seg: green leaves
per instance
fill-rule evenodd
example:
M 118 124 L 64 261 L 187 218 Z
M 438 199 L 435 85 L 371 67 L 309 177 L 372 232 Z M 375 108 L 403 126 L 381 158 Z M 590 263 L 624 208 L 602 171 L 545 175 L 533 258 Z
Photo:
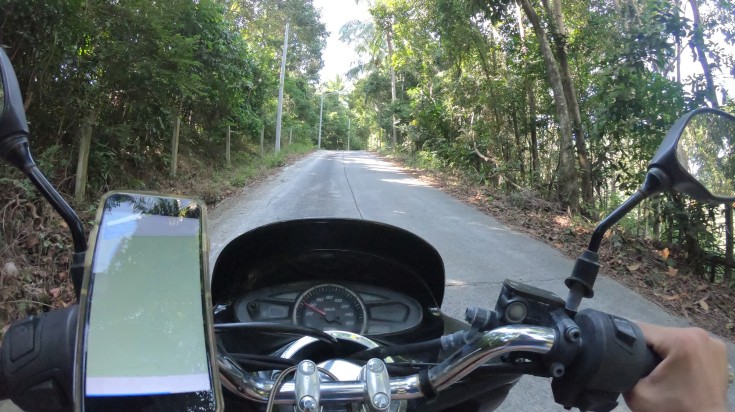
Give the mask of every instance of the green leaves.
M 34 152 L 59 144 L 68 153 L 75 153 L 79 131 L 84 115 L 94 110 L 98 113 L 94 132 L 89 174 L 91 183 L 98 187 L 135 180 L 133 174 L 140 170 L 165 168 L 169 161 L 168 155 L 174 119 L 182 117 L 181 142 L 202 156 L 214 156 L 213 146 L 223 145 L 227 124 L 239 132 L 235 149 L 249 147 L 246 140 L 257 140 L 263 117 L 269 117 L 279 74 L 271 59 L 282 42 L 282 23 L 291 18 L 293 31 L 293 46 L 289 52 L 290 72 L 288 79 L 296 113 L 288 115 L 292 124 L 315 121 L 313 83 L 321 66 L 321 53 L 326 31 L 311 3 L 300 1 L 231 2 L 224 0 L 172 0 L 163 2 L 90 0 L 48 1 L 6 0 L 0 7 L 3 22 L 0 43 L 8 46 L 28 103 L 28 116 L 34 137 Z M 307 137 L 306 126 L 300 125 L 299 137 Z M 119 176 L 119 170 L 131 171 Z

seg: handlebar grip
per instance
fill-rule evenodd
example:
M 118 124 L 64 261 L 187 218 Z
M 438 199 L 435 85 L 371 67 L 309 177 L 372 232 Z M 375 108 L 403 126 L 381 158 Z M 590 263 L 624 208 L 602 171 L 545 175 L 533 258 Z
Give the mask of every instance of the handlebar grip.
M 641 360 L 641 363 L 644 371 L 640 378 L 646 377 L 661 363 L 662 359 L 654 350 L 647 346 L 648 350 L 644 354 Z
M 18 321 L 11 326 L 4 337 L 0 351 L 0 391 L 5 399 L 9 398 L 22 409 L 28 411 L 46 411 L 63 412 L 73 410 L 73 378 L 78 312 L 78 305 L 73 305 L 67 308 L 52 311 Z
M 581 330 L 582 342 L 578 355 L 561 378 L 553 379 L 552 388 L 556 402 L 568 407 L 576 407 L 582 410 L 609 411 L 616 407 L 619 395 L 632 389 L 639 380 L 651 373 L 662 359 L 647 346 L 642 331 L 638 325 L 626 319 L 591 309 L 586 309 L 576 314 L 574 320 Z
M 8 390 L 8 386 L 7 379 L 6 380 L 2 361 L 1 363 L 0 361 L 0 401 L 4 401 L 8 399 L 9 399 L 10 395 Z

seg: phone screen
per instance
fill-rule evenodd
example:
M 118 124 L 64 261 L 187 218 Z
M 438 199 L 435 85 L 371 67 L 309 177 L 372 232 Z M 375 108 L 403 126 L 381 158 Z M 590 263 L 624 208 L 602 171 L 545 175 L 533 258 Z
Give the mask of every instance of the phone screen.
M 203 242 L 203 209 L 198 202 L 188 199 L 147 195 L 115 193 L 104 199 L 87 286 L 87 299 L 84 380 L 84 407 L 85 411 L 110 410 L 180 410 L 217 411 L 219 389 L 213 371 L 212 331 L 208 326 L 207 280 Z

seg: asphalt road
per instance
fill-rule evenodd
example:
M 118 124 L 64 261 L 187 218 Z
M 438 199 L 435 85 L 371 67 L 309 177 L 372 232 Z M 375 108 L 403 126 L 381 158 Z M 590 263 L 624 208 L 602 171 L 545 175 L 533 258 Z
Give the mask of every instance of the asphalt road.
M 235 197 L 227 200 L 210 213 L 209 230 L 211 245 L 211 268 L 219 252 L 231 239 L 248 230 L 270 222 L 305 217 L 336 217 L 359 218 L 383 222 L 404 228 L 421 236 L 437 248 L 445 261 L 447 289 L 442 309 L 446 314 L 462 319 L 466 306 L 493 307 L 502 281 L 509 278 L 552 291 L 564 298 L 568 292 L 562 281 L 570 272 L 573 262 L 554 249 L 525 235 L 511 230 L 492 218 L 419 181 L 391 164 L 367 152 L 319 151 L 286 168 L 277 175 Z M 600 276 L 595 286 L 595 299 L 584 301 L 582 305 L 633 319 L 668 325 L 687 325 L 686 320 L 669 315 L 657 306 L 607 277 Z M 564 411 L 553 400 L 548 380 L 525 376 L 512 392 L 499 411 Z M 735 345 L 729 344 L 730 363 L 735 365 Z M 729 394 L 730 405 L 735 405 L 735 388 L 731 387 Z M 628 410 L 623 405 L 618 411 Z

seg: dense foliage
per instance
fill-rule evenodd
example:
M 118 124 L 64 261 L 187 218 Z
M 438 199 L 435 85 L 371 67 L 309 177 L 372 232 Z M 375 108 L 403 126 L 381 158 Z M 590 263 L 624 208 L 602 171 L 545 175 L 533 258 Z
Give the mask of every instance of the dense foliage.
M 112 189 L 143 189 L 192 194 L 211 204 L 273 167 L 283 164 L 288 153 L 305 153 L 315 145 L 319 101 L 316 91 L 326 30 L 310 0 L 233 1 L 223 0 L 118 1 L 114 0 L 0 0 L 0 46 L 7 52 L 19 78 L 30 128 L 32 151 L 41 168 L 67 199 L 75 198 L 75 206 L 84 222 L 90 227 L 99 194 Z M 70 248 L 67 229 L 28 181 L 3 163 L 0 167 L 0 207 L 2 218 L 0 237 L 0 336 L 9 322 L 51 307 L 65 306 L 73 300 L 68 274 Z M 283 123 L 282 153 L 274 154 L 276 107 L 284 29 L 288 21 L 291 28 Z M 231 136 L 231 167 L 226 164 L 226 136 Z M 175 157 L 178 161 L 178 178 L 169 177 Z M 174 157 L 173 137 L 179 129 L 178 155 Z M 81 169 L 86 169 L 87 180 L 79 179 Z
M 343 26 L 342 37 L 360 52 L 364 60 L 349 74 L 357 78 L 351 100 L 361 127 L 367 127 L 373 147 L 389 145 L 414 154 L 428 164 L 464 169 L 496 190 L 527 191 L 557 201 L 564 208 L 597 219 L 640 185 L 648 162 L 668 128 L 683 113 L 702 105 L 735 109 L 732 93 L 735 73 L 735 9 L 732 1 L 694 0 L 674 2 L 658 0 L 565 1 L 557 0 L 378 0 L 371 3 L 372 21 L 354 21 Z M 681 244 L 695 270 L 723 276 L 723 259 L 716 257 L 724 246 L 724 220 L 721 209 L 706 207 L 670 194 L 646 203 L 635 216 L 625 222 L 625 228 L 661 241 L 661 249 Z M 723 79 L 730 79 L 730 89 L 723 87 Z
M 180 145 L 194 156 L 224 160 L 225 140 L 228 126 L 235 131 L 233 142 L 234 151 L 256 152 L 262 127 L 266 142 L 273 142 L 280 55 L 286 21 L 290 21 L 291 29 L 284 128 L 293 140 L 306 142 L 313 138 L 317 118 L 315 90 L 326 31 L 310 1 L 278 0 L 259 2 L 215 0 L 130 1 L 90 0 L 54 0 L 46 1 L 2 0 L 0 4 L 0 45 L 6 48 L 19 77 L 31 126 L 34 151 L 58 174 L 64 191 L 71 192 L 72 181 L 61 178 L 74 173 L 77 151 L 85 125 L 93 128 L 89 158 L 89 185 L 97 196 L 100 190 L 123 185 L 145 186 L 146 171 L 165 171 L 172 158 L 171 141 L 177 118 L 181 120 Z

